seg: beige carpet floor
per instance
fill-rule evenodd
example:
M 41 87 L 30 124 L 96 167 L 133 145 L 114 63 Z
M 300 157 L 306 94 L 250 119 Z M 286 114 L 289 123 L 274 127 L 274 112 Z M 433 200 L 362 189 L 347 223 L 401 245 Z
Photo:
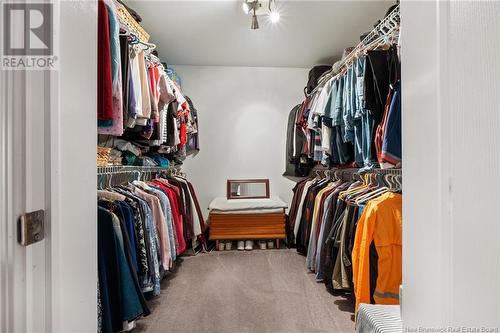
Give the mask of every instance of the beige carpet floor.
M 352 305 L 344 296 L 333 296 L 326 291 L 324 285 L 315 281 L 313 274 L 307 272 L 304 257 L 299 255 L 293 250 L 255 250 L 250 252 L 228 251 L 215 252 L 184 258 L 182 263 L 162 282 L 162 294 L 150 302 L 152 312 L 150 316 L 139 320 L 135 332 L 210 332 L 219 333 L 242 332 L 354 332 Z

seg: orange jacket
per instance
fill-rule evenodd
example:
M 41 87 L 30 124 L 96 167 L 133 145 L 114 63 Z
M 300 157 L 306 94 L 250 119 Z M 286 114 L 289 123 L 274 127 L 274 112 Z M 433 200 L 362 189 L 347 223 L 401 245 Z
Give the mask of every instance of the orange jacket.
M 370 245 L 373 240 L 378 256 L 378 277 L 373 297 L 376 304 L 399 304 L 399 287 L 402 281 L 402 195 L 388 192 L 368 202 L 358 223 L 352 255 L 353 279 L 356 304 L 356 313 L 360 303 L 370 303 Z

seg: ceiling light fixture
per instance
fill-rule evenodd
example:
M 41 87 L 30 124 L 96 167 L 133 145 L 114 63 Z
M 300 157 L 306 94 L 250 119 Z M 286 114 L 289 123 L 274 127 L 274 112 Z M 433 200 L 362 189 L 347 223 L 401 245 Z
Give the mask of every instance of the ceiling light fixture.
M 270 21 L 273 23 L 275 23 L 279 22 L 280 16 L 279 12 L 275 11 L 274 11 L 269 14 Z
M 259 26 L 258 19 L 255 13 L 255 9 L 254 11 L 254 15 L 253 13 L 252 18 L 251 29 L 254 30 L 259 29 Z
M 245 0 L 242 4 L 242 8 L 245 14 L 249 14 L 250 10 L 250 6 L 249 5 Z
M 269 3 L 269 12 L 270 12 L 269 16 L 270 20 L 272 23 L 276 23 L 279 22 L 280 17 L 280 13 L 278 11 L 276 7 L 276 0 L 270 0 Z
M 259 29 L 258 16 L 268 16 L 271 23 L 277 23 L 280 19 L 280 14 L 277 9 L 276 0 L 244 0 L 242 4 L 242 8 L 245 14 L 251 14 L 251 29 L 254 30 Z M 266 1 L 268 6 L 264 7 L 262 3 L 266 4 Z

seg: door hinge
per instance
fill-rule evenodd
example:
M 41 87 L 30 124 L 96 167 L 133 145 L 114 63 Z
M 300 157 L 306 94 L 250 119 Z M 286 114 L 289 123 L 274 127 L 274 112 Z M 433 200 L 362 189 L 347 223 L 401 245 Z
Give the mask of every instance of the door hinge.
M 30 212 L 20 216 L 18 222 L 18 241 L 20 245 L 26 246 L 40 241 L 44 239 L 44 226 L 45 210 L 38 210 L 36 211 Z

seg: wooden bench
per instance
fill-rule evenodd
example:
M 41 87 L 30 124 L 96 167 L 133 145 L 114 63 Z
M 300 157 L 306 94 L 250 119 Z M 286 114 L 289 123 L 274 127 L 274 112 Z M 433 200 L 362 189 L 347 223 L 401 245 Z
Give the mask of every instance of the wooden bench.
M 280 246 L 280 241 L 286 239 L 285 224 L 285 211 L 283 208 L 283 212 L 277 213 L 224 214 L 216 213 L 210 213 L 209 217 L 210 225 L 210 234 L 209 238 L 216 241 L 216 249 L 219 250 L 219 240 L 276 240 L 278 249 Z

